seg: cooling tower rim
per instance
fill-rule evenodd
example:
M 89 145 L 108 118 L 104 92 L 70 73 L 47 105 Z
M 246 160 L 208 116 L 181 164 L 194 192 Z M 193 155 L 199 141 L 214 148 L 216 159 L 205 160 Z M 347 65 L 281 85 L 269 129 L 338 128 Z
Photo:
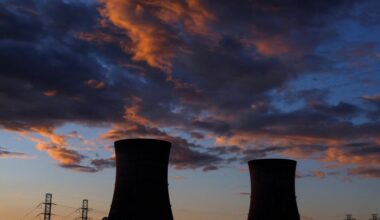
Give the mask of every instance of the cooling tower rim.
M 148 142 L 151 144 L 158 145 L 171 146 L 171 143 L 168 141 L 159 139 L 145 138 L 130 138 L 126 139 L 121 139 L 114 142 L 115 147 L 116 146 L 127 145 L 132 145 L 130 146 L 137 145 L 144 145 Z
M 297 161 L 289 159 L 277 158 L 269 158 L 265 159 L 256 159 L 248 161 L 248 164 L 252 165 L 267 164 L 283 164 L 296 165 L 297 163 Z

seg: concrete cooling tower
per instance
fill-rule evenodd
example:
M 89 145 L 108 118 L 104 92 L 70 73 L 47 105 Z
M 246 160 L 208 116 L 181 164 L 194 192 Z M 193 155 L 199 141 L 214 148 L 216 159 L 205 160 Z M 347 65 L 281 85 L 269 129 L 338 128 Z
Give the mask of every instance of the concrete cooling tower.
M 116 180 L 113 198 L 111 208 L 109 213 L 108 220 L 173 220 L 168 189 L 168 166 L 171 143 L 166 141 L 151 139 L 123 139 L 115 142 L 116 166 Z
M 252 160 L 248 162 L 251 180 L 251 199 L 248 220 L 275 220 L 279 219 L 286 220 L 300 220 L 296 201 L 295 190 L 295 179 L 296 161 L 284 159 L 259 159 L 257 160 Z

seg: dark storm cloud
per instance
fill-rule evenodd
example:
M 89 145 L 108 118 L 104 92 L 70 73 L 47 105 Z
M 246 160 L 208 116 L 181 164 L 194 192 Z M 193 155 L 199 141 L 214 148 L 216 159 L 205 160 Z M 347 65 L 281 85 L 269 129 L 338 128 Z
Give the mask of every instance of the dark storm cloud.
M 221 163 L 221 158 L 212 154 L 205 152 L 199 152 L 183 144 L 190 144 L 183 140 L 175 140 L 179 138 L 171 137 L 169 138 L 165 138 L 165 140 L 169 140 L 172 144 L 172 150 L 170 156 L 170 164 L 174 166 L 177 169 L 190 169 L 201 168 L 205 171 L 214 170 L 218 169 L 218 166 L 209 164 L 217 164 Z M 107 159 L 95 159 L 91 161 L 91 165 L 93 165 L 98 171 L 106 168 L 115 167 L 115 158 L 109 158 Z M 182 144 L 177 143 L 182 141 Z
M 206 121 L 200 121 L 196 120 L 192 122 L 192 124 L 194 127 L 206 130 L 210 130 L 216 133 L 217 134 L 228 135 L 228 133 L 231 129 L 229 124 L 222 121 L 220 121 L 214 120 L 210 121 L 206 119 Z
M 243 150 L 240 147 L 236 146 L 218 146 L 218 147 L 210 149 L 211 152 L 215 152 L 220 155 L 228 155 L 236 153 L 239 153 Z
M 338 139 L 363 138 L 368 138 L 380 136 L 379 130 L 380 124 L 375 122 L 371 122 L 360 124 L 356 124 L 348 120 L 338 120 L 340 119 L 334 116 L 342 110 L 344 115 L 347 113 L 347 109 L 334 110 L 333 112 L 328 112 L 314 111 L 306 108 L 295 111 L 286 113 L 282 112 L 272 113 L 258 115 L 250 112 L 244 115 L 240 115 L 239 119 L 235 123 L 236 132 L 255 132 L 259 134 L 267 134 L 288 136 L 289 135 L 309 137 Z M 349 104 L 349 111 L 353 111 L 350 109 L 357 109 L 357 107 L 353 107 Z
M 28 6 L 12 7 L 12 3 L 2 3 L 0 6 L 0 18 L 1 16 L 0 26 L 1 30 L 0 39 L 4 40 L 25 41 L 33 41 L 37 39 L 42 35 L 43 31 L 43 27 L 42 22 L 39 18 L 36 11 Z
M 345 102 L 341 102 L 336 105 L 331 105 L 324 103 L 311 102 L 310 105 L 312 108 L 318 111 L 322 112 L 326 114 L 340 116 L 351 116 L 359 112 L 359 108 L 356 106 Z
M 173 149 L 173 153 L 171 154 L 170 161 L 174 164 L 176 168 L 181 169 L 186 169 L 190 168 L 194 169 L 200 167 L 202 167 L 204 171 L 218 169 L 218 167 L 219 163 L 223 160 L 219 157 L 212 154 L 208 153 L 201 152 L 187 148 L 182 145 L 182 146 L 174 148 Z M 216 165 L 211 165 L 214 164 Z M 213 167 L 212 169 L 210 168 Z
M 0 117 L 0 121 L 5 121 L 12 120 L 31 124 L 36 123 L 63 123 L 67 121 L 87 121 L 89 122 L 108 121 L 117 119 L 117 114 L 122 108 L 122 104 L 117 97 L 112 97 L 102 91 L 90 89 L 85 86 L 84 82 L 91 79 L 96 79 L 101 80 L 105 77 L 100 74 L 101 69 L 94 59 L 89 59 L 72 51 L 64 51 L 69 48 L 54 48 L 54 44 L 49 48 L 43 49 L 39 49 L 34 45 L 27 44 L 25 45 L 6 42 L 0 44 L 0 57 L 3 61 L 0 65 L 2 72 L 0 78 L 2 96 L 0 98 L 1 105 L 3 110 Z M 66 106 L 65 111 L 62 111 L 62 106 Z M 49 95 L 48 91 L 56 91 Z M 97 103 L 103 104 L 97 106 Z
M 173 136 L 169 134 L 154 127 L 149 127 L 142 125 L 135 124 L 131 127 L 123 128 L 123 127 L 112 129 L 102 136 L 105 138 L 114 140 L 129 137 L 141 137 L 156 138 L 166 140 L 172 143 L 172 147 L 170 157 L 170 163 L 178 169 L 183 169 L 203 167 L 203 169 L 207 169 L 211 164 L 218 164 L 222 162 L 222 158 L 216 155 L 211 152 L 209 152 L 200 145 L 190 142 L 184 138 Z M 104 164 L 108 165 L 110 159 L 106 160 L 97 160 L 93 161 L 93 165 L 102 167 Z
M 192 138 L 197 139 L 203 139 L 206 137 L 201 133 L 193 131 L 191 131 L 190 134 Z
M 361 97 L 366 103 L 370 104 L 372 108 L 371 109 L 367 111 L 367 116 L 372 119 L 376 120 L 380 119 L 380 95 L 376 95 L 374 96 L 365 96 Z
M 293 156 L 291 157 L 306 158 L 319 158 L 322 153 L 328 149 L 328 147 L 327 146 L 319 145 L 315 145 L 317 144 L 311 145 L 303 144 L 299 145 L 293 144 L 294 145 L 284 146 L 269 146 L 260 148 L 248 149 L 244 150 L 242 153 L 244 156 L 241 160 L 243 163 L 249 160 L 254 159 L 264 158 L 270 155 L 277 154 L 285 154 Z
M 323 74 L 334 67 L 337 58 L 319 53 L 320 46 L 327 42 L 340 41 L 340 33 L 335 27 L 335 22 L 357 16 L 354 9 L 369 7 L 369 3 L 364 4 L 356 1 L 183 1 L 118 1 L 114 0 L 86 1 L 19 1 L 0 2 L 0 125 L 4 128 L 21 132 L 35 132 L 50 140 L 42 147 L 61 167 L 86 172 L 95 172 L 114 165 L 114 158 L 89 158 L 78 151 L 72 150 L 66 142 L 69 137 L 57 135 L 54 129 L 67 123 L 73 123 L 111 127 L 101 138 L 109 140 L 128 137 L 151 137 L 165 139 L 174 143 L 170 161 L 175 168 L 201 168 L 206 171 L 216 169 L 226 163 L 277 154 L 290 155 L 302 158 L 324 158 L 317 152 L 324 153 L 336 150 L 345 154 L 366 157 L 377 154 L 376 147 L 354 148 L 346 144 L 359 139 L 374 140 L 380 136 L 380 124 L 369 120 L 359 124 L 352 121 L 355 117 L 366 115 L 368 119 L 378 118 L 380 106 L 375 96 L 362 97 L 362 101 L 373 107 L 373 111 L 344 100 L 332 105 L 327 101 L 331 91 L 321 89 L 291 90 L 288 83 L 310 73 Z M 358 45 L 351 56 L 377 57 L 372 44 Z M 290 110 L 278 107 L 275 102 L 283 98 L 287 106 L 302 101 L 306 104 Z M 326 141 L 343 142 L 335 145 L 326 145 Z M 365 23 L 365 16 L 360 14 L 361 22 Z M 204 143 L 211 140 L 222 143 Z M 342 57 L 347 60 L 355 58 Z M 85 165 L 87 158 L 90 164 Z
M 136 80 L 125 77 L 119 77 L 120 82 L 109 81 L 107 74 L 107 69 L 99 60 L 100 55 L 96 51 L 98 46 L 90 45 L 78 38 L 76 33 L 80 31 L 93 31 L 98 27 L 97 20 L 99 16 L 96 5 L 77 2 L 49 1 L 14 1 L 10 2 L 1 2 L 0 7 L 2 18 L 0 24 L 1 28 L 0 41 L 0 72 L 0 105 L 2 109 L 0 116 L 0 123 L 2 127 L 20 132 L 35 132 L 51 140 L 50 142 L 29 138 L 36 143 L 37 149 L 45 151 L 62 167 L 82 172 L 96 172 L 97 168 L 82 165 L 86 156 L 75 150 L 68 149 L 67 137 L 59 141 L 55 141 L 62 138 L 51 130 L 70 121 L 71 122 L 90 124 L 108 124 L 121 119 L 124 113 L 123 108 L 125 102 L 123 93 L 129 93 L 133 88 L 124 85 Z M 107 68 L 113 67 L 111 63 Z M 105 54 L 110 54 L 108 49 Z
M 377 145 L 379 144 L 368 142 L 370 143 L 350 143 L 345 145 L 345 150 L 350 153 L 349 154 L 358 156 L 362 156 L 371 155 L 375 156 L 377 155 L 380 159 L 380 145 Z
M 250 1 L 249 0 L 236 2 L 226 1 L 206 1 L 207 7 L 213 11 L 220 20 L 215 25 L 215 29 L 221 32 L 232 32 L 236 35 L 241 36 L 248 37 L 249 41 L 255 45 L 257 50 L 262 53 L 268 55 L 275 55 L 286 54 L 299 55 L 306 52 L 309 52 L 322 41 L 329 40 L 336 37 L 337 33 L 332 29 L 325 29 L 326 24 L 330 23 L 332 20 L 336 21 L 342 19 L 347 15 L 347 11 L 355 5 L 355 1 L 296 1 L 292 0 L 282 1 L 264 1 L 258 0 Z
M 242 51 L 237 52 L 236 54 L 226 53 L 222 50 L 211 51 L 203 46 L 198 46 L 192 49 L 194 56 L 188 57 L 181 66 L 187 71 L 188 75 L 194 76 L 194 85 L 202 91 L 200 93 L 205 104 L 212 104 L 221 110 L 229 111 L 234 111 L 248 106 L 257 98 L 256 95 L 260 95 L 272 89 L 280 87 L 290 79 L 296 76 L 296 72 L 293 67 L 284 64 L 278 60 L 265 58 L 257 60 L 254 60 Z M 190 78 L 190 82 L 193 80 Z
M 7 2 L 1 5 L 7 19 L 2 19 L 1 24 L 10 27 L 2 29 L 2 39 L 0 43 L 1 74 L 0 78 L 1 92 L 0 100 L 2 108 L 0 120 L 5 127 L 14 126 L 42 124 L 60 124 L 70 121 L 76 121 L 99 122 L 116 120 L 123 105 L 120 101 L 120 97 L 113 97 L 103 92 L 89 89 L 84 86 L 85 81 L 91 80 L 106 81 L 105 71 L 98 61 L 96 57 L 86 53 L 79 53 L 83 45 L 77 42 L 70 32 L 75 30 L 74 24 L 86 26 L 89 19 L 95 21 L 96 15 L 96 6 L 88 7 L 82 4 L 70 4 L 59 1 L 48 1 L 45 5 L 37 1 L 33 3 L 21 1 L 11 3 Z M 24 15 L 22 10 L 38 10 L 31 14 Z M 56 34 L 56 29 L 64 29 L 65 33 Z M 57 9 L 65 9 L 63 13 Z M 14 29 L 18 33 L 11 33 Z M 97 106 L 97 102 L 103 104 Z M 66 106 L 64 112 L 62 106 Z M 10 121 L 17 123 L 6 123 Z
M 245 155 L 245 159 L 243 160 L 248 160 L 258 158 L 263 158 L 267 156 L 268 154 L 272 154 L 278 152 L 280 152 L 286 150 L 286 148 L 282 147 L 277 147 L 273 146 L 275 147 L 268 147 L 260 149 L 250 149 L 244 150 L 243 154 Z
M 0 43 L 1 73 L 0 77 L 1 91 L 0 101 L 2 108 L 0 115 L 1 125 L 9 129 L 26 129 L 31 126 L 44 126 L 59 125 L 71 121 L 97 124 L 108 123 L 119 120 L 123 116 L 124 94 L 129 94 L 138 87 L 139 81 L 131 69 L 128 74 L 119 75 L 120 68 L 112 68 L 112 77 L 107 75 L 115 63 L 109 63 L 106 68 L 100 61 L 100 57 L 111 54 L 121 55 L 120 49 L 99 50 L 105 54 L 97 54 L 97 45 L 90 45 L 76 37 L 76 31 L 94 29 L 90 28 L 97 25 L 96 20 L 99 16 L 95 5 L 87 5 L 79 2 L 71 3 L 66 3 L 59 1 L 50 1 L 43 3 L 38 1 L 30 2 L 19 1 L 12 3 L 5 3 L 1 5 L 6 19 L 1 24 L 12 29 L 3 28 L 1 33 L 3 38 Z M 27 16 L 20 12 L 26 8 L 37 12 Z M 10 31 L 16 30 L 18 37 Z
M 270 33 L 275 33 L 278 31 L 287 31 L 291 28 L 297 28 L 315 26 L 321 25 L 328 21 L 329 17 L 339 10 L 345 9 L 344 7 L 350 6 L 353 1 L 345 1 L 341 0 L 331 1 L 296 1 L 290 0 L 282 1 L 272 0 L 268 1 L 256 0 L 251 0 L 232 2 L 227 0 L 223 1 L 211 1 L 206 1 L 207 7 L 215 10 L 221 20 L 221 24 L 225 25 L 227 31 L 231 29 L 235 32 L 239 33 L 239 30 L 244 31 L 240 27 L 255 25 L 261 30 Z M 285 22 L 287 25 L 283 25 Z
M 295 91 L 289 91 L 279 98 L 276 98 L 276 100 L 279 99 L 282 101 L 283 101 L 288 104 L 291 104 L 298 101 L 303 100 L 308 103 L 313 102 L 317 101 L 316 100 L 320 101 L 322 100 L 326 100 L 329 95 L 330 91 L 326 90 L 318 89 L 305 89 L 307 90 Z

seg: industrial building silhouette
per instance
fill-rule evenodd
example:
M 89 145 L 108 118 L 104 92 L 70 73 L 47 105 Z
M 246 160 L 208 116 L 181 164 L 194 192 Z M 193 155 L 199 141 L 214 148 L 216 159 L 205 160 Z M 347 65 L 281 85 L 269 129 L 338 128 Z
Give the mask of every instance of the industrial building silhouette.
M 295 190 L 295 179 L 296 161 L 284 159 L 259 159 L 257 160 L 252 160 L 248 162 L 251 180 L 251 199 L 248 220 L 275 220 L 279 219 L 286 220 L 300 220 L 296 201 Z
M 116 179 L 114 193 L 111 208 L 109 213 L 108 220 L 173 220 L 168 189 L 168 166 L 171 143 L 163 140 L 147 139 L 123 139 L 115 142 L 116 166 Z
M 153 139 L 123 139 L 115 142 L 116 166 L 116 179 L 114 193 L 111 208 L 109 213 L 108 220 L 173 220 L 168 188 L 168 166 L 171 143 L 166 141 Z M 300 220 L 295 195 L 295 175 L 296 161 L 283 159 L 261 159 L 259 160 L 252 160 L 248 162 L 251 178 L 251 200 L 248 220 L 273 220 L 277 219 L 290 220 Z

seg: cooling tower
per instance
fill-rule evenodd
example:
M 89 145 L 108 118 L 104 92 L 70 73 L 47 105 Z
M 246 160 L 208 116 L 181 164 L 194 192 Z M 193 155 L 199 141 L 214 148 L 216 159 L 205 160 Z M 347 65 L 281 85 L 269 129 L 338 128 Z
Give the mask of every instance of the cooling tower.
M 251 199 L 248 220 L 275 220 L 279 219 L 286 220 L 300 220 L 296 201 L 295 190 L 295 179 L 296 161 L 284 159 L 260 159 L 258 160 L 252 160 L 248 162 L 251 179 Z
M 173 220 L 168 189 L 168 165 L 171 143 L 166 141 L 151 139 L 127 139 L 115 141 L 116 165 L 116 180 L 113 198 L 108 220 Z

